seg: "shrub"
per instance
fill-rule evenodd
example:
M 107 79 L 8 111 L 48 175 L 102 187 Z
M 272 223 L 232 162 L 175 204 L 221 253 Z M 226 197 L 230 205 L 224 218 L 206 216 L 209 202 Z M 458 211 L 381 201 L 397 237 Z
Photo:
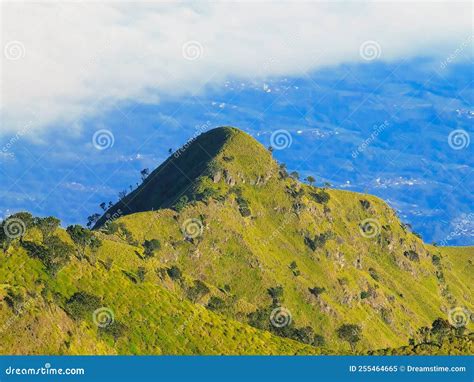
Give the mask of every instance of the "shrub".
M 356 350 L 355 349 L 355 345 L 360 341 L 361 337 L 361 330 L 360 326 L 353 324 L 342 324 L 336 331 L 337 334 L 340 339 L 345 341 L 349 343 L 350 346 L 352 351 Z
M 290 173 L 290 177 L 294 179 L 295 180 L 299 180 L 299 173 L 295 171 L 294 171 Z
M 375 281 L 379 281 L 379 276 L 375 269 L 373 268 L 369 268 L 368 271 L 370 275 Z
M 284 291 L 282 286 L 278 286 L 276 287 L 272 287 L 267 290 L 268 293 L 272 299 L 275 305 L 279 303 L 282 299 Z
M 187 205 L 189 200 L 188 196 L 185 195 L 181 196 L 177 203 L 172 207 L 178 212 L 182 211 L 186 206 Z
M 416 252 L 412 250 L 409 250 L 404 252 L 404 256 L 408 258 L 408 259 L 412 261 L 419 262 L 419 256 Z
M 145 281 L 146 273 L 146 269 L 143 267 L 138 267 L 137 272 L 137 277 L 140 282 L 144 282 Z
M 324 246 L 327 241 L 332 237 L 332 233 L 328 231 L 329 232 L 322 233 L 319 235 L 315 235 L 313 240 L 310 236 L 305 236 L 304 241 L 307 246 L 313 251 Z
M 435 255 L 432 256 L 432 261 L 433 265 L 437 266 L 437 267 L 441 265 L 441 258 L 439 256 Z
M 310 195 L 316 202 L 322 204 L 326 204 L 330 199 L 330 194 L 323 190 L 320 190 L 316 192 L 311 192 Z
M 239 211 L 243 217 L 247 217 L 251 215 L 251 212 L 250 207 L 248 201 L 241 196 L 238 196 L 236 199 L 237 203 L 239 207 Z
M 111 336 L 115 342 L 121 337 L 125 335 L 128 330 L 127 326 L 117 321 L 113 321 L 111 324 L 103 326 L 104 327 L 99 327 L 99 334 Z
M 153 239 L 151 240 L 145 240 L 143 244 L 144 250 L 144 254 L 145 258 L 150 258 L 154 256 L 155 252 L 161 248 L 161 244 L 159 240 L 157 239 Z
M 363 209 L 367 210 L 369 209 L 371 205 L 369 201 L 365 199 L 363 199 L 359 200 L 360 203 L 363 208 Z
M 216 296 L 212 296 L 209 301 L 207 305 L 207 308 L 214 311 L 220 311 L 224 309 L 225 307 L 225 301 L 222 299 Z
M 110 270 L 112 267 L 113 263 L 113 259 L 109 257 L 107 257 L 104 263 L 103 261 L 102 263 L 104 267 L 107 271 L 111 271 Z
M 392 315 L 390 310 L 384 307 L 382 307 L 380 311 L 381 317 L 384 322 L 388 324 L 391 324 L 392 322 Z
M 316 287 L 312 288 L 308 288 L 309 292 L 315 296 L 317 297 L 321 294 L 327 290 L 323 287 L 314 286 Z
M 312 328 L 308 326 L 306 327 L 300 328 L 296 328 L 292 330 L 291 337 L 289 337 L 293 339 L 306 344 L 312 344 L 314 339 L 314 333 Z
M 325 339 L 322 335 L 316 334 L 314 336 L 312 345 L 317 347 L 321 347 L 325 345 Z
M 173 280 L 180 280 L 182 276 L 181 270 L 176 266 L 173 266 L 169 268 L 168 267 L 167 272 L 168 276 Z
M 369 298 L 370 297 L 370 293 L 367 291 L 362 291 L 360 294 L 360 298 L 363 299 Z
M 298 276 L 302 273 L 298 270 L 298 267 L 296 261 L 292 261 L 294 262 L 290 263 L 289 267 L 291 271 L 292 271 L 294 276 Z
M 199 195 L 199 199 L 203 201 L 205 201 L 212 198 L 216 198 L 219 194 L 219 192 L 215 189 L 210 187 L 206 187 Z
M 209 288 L 200 280 L 195 280 L 194 282 L 194 286 L 190 288 L 188 288 L 187 293 L 187 297 L 193 302 L 198 302 L 199 300 L 210 292 Z
M 28 241 L 21 244 L 25 249 L 30 257 L 39 259 L 45 267 L 47 272 L 52 275 L 56 274 L 58 270 L 64 266 L 69 262 L 73 249 L 70 245 L 61 241 L 58 236 L 52 236 L 47 238 L 43 245 Z
M 100 247 L 102 243 L 100 239 L 96 238 L 94 234 L 90 230 L 86 229 L 79 225 L 72 225 L 68 226 L 66 230 L 69 235 L 75 244 L 79 248 L 78 252 L 82 258 L 85 254 L 85 250 L 88 245 L 92 251 L 96 251 Z
M 39 218 L 35 218 L 35 225 L 40 231 L 42 235 L 43 241 L 44 242 L 47 238 L 51 236 L 59 226 L 60 222 L 60 220 L 54 217 L 50 216 L 51 217 Z
M 249 314 L 248 317 L 248 324 L 258 329 L 265 330 L 269 330 L 270 328 L 270 321 L 269 319 L 271 311 L 267 308 L 260 308 L 255 311 Z
M 88 317 L 92 317 L 93 312 L 101 306 L 100 298 L 91 294 L 82 291 L 73 294 L 66 302 L 65 310 L 71 317 L 77 320 L 84 319 Z

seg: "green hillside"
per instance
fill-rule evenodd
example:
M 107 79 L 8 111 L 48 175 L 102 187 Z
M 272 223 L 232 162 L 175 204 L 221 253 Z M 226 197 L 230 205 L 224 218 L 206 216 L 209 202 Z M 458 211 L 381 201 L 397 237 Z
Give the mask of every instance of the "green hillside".
M 179 150 L 145 179 L 142 185 L 111 208 L 97 221 L 93 233 L 79 228 L 55 229 L 50 221 L 31 218 L 25 214 L 17 216 L 24 224 L 24 234 L 14 238 L 3 237 L 4 254 L 0 254 L 0 320 L 7 323 L 0 330 L 0 353 L 52 354 L 339 354 L 376 352 L 397 354 L 423 352 L 434 354 L 466 354 L 472 351 L 471 321 L 474 248 L 441 248 L 427 245 L 406 227 L 387 204 L 374 196 L 307 185 L 272 159 L 272 153 L 245 133 L 233 128 L 217 128 L 201 135 Z

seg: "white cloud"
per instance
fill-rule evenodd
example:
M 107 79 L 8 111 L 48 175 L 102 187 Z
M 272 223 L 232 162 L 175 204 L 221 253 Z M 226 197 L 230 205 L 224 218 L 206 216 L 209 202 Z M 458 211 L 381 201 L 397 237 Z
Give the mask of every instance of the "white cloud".
M 359 52 L 364 41 L 375 41 L 381 60 L 393 60 L 433 54 L 443 59 L 471 36 L 472 5 L 468 3 L 407 2 L 403 3 L 270 3 L 266 2 L 250 3 L 126 3 L 105 1 L 101 3 L 77 2 L 65 3 L 2 3 L 1 133 L 13 133 L 32 120 L 29 132 L 60 125 L 73 130 L 79 118 L 105 111 L 117 102 L 129 100 L 154 103 L 167 96 L 199 91 L 207 83 L 218 85 L 233 77 L 251 79 L 282 75 L 296 75 L 325 66 L 348 62 L 372 60 Z

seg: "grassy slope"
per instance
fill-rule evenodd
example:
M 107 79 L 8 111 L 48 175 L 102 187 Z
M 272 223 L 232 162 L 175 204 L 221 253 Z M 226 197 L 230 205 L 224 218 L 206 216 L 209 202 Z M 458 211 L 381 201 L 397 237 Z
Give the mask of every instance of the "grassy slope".
M 98 262 L 94 266 L 75 260 L 59 273 L 57 279 L 38 283 L 41 267 L 19 250 L 0 264 L 0 273 L 8 285 L 37 293 L 47 284 L 45 308 L 29 311 L 22 316 L 21 325 L 32 322 L 33 329 L 25 334 L 17 349 L 32 349 L 28 340 L 40 330 L 39 321 L 49 315 L 52 322 L 71 326 L 72 335 L 68 338 L 59 327 L 53 344 L 38 346 L 33 352 L 172 354 L 205 353 L 283 353 L 314 352 L 318 350 L 256 330 L 244 324 L 249 313 L 272 304 L 266 289 L 279 285 L 284 287 L 283 306 L 290 310 L 296 327 L 309 326 L 327 339 L 326 351 L 348 352 L 349 346 L 336 338 L 335 330 L 341 323 L 357 323 L 363 327 L 363 338 L 358 347 L 358 351 L 403 346 L 418 327 L 429 325 L 437 317 L 445 317 L 452 306 L 464 306 L 473 311 L 471 297 L 473 249 L 438 248 L 424 245 L 420 239 L 405 230 L 392 210 L 381 200 L 373 196 L 329 189 L 330 201 L 325 205 L 315 202 L 310 193 L 321 191 L 290 178 L 280 179 L 277 166 L 266 149 L 245 134 L 233 129 L 220 129 L 216 138 L 211 132 L 200 138 L 179 156 L 179 170 L 193 172 L 193 182 L 174 171 L 153 173 L 148 187 L 141 188 L 129 196 L 131 211 L 169 206 L 183 194 L 197 198 L 179 213 L 169 209 L 136 213 L 120 218 L 138 243 L 154 238 L 161 240 L 162 246 L 153 259 L 141 259 L 142 247 L 129 245 L 116 235 L 99 234 L 104 242 L 97 255 L 99 260 L 114 259 L 113 268 L 108 272 Z M 114 344 L 110 338 L 97 337 L 97 330 L 90 321 L 75 323 L 58 307 L 77 290 L 85 290 L 103 297 L 103 304 L 113 309 L 117 319 L 128 327 L 129 333 Z M 194 305 L 185 298 L 185 292 L 195 279 L 203 280 L 212 291 Z M 185 240 L 181 229 L 188 219 L 199 219 L 203 225 L 203 234 L 192 241 Z M 156 269 L 177 264 L 186 276 L 182 283 L 158 277 Z M 377 219 L 381 233 L 373 238 L 361 236 L 359 223 L 366 218 Z M 333 237 L 313 252 L 304 242 L 304 237 L 331 231 Z M 134 273 L 140 265 L 148 270 L 145 283 L 133 284 L 121 270 Z M 217 314 L 203 308 L 212 294 L 226 301 L 226 306 Z M 237 189 L 250 206 L 251 216 L 243 217 L 239 211 Z M 432 263 L 434 253 L 440 256 L 444 281 L 435 276 L 439 268 Z M 317 298 L 309 294 L 308 287 L 322 286 L 327 290 Z M 172 196 L 159 191 L 161 182 L 169 189 L 174 181 L 178 182 Z M 403 253 L 414 249 L 420 256 L 419 262 L 409 260 Z M 0 304 L 0 319 L 12 313 L 4 304 Z M 289 265 L 295 260 L 301 275 L 295 276 Z M 301 196 L 291 196 L 289 189 L 303 190 Z M 372 290 L 371 297 L 361 299 L 360 292 Z M 7 336 L 3 351 L 16 340 Z M 205 190 L 214 192 L 212 198 L 201 198 Z M 370 201 L 369 209 L 362 208 L 360 199 Z M 214 150 L 212 158 L 197 154 Z M 14 266 L 23 260 L 27 264 L 20 270 Z M 369 268 L 379 276 L 376 281 L 369 272 Z M 226 284 L 231 291 L 223 291 Z
M 197 304 L 193 304 L 173 291 L 173 282 L 169 279 L 162 285 L 158 285 L 155 274 L 150 274 L 143 283 L 135 284 L 122 273 L 123 268 L 134 271 L 134 247 L 113 241 L 105 241 L 98 258 L 113 254 L 115 260 L 111 269 L 107 270 L 97 261 L 93 266 L 85 260 L 80 261 L 74 258 L 54 279 L 44 272 L 40 261 L 29 258 L 22 248 L 11 249 L 9 255 L 3 256 L 0 271 L 1 286 L 0 303 L 9 290 L 22 297 L 22 302 L 18 304 L 18 312 L 12 312 L 5 302 L 0 304 L 0 321 L 4 323 L 0 328 L 0 354 L 203 354 L 316 354 L 317 350 L 294 341 L 278 337 L 216 314 Z M 93 322 L 92 314 L 78 321 L 64 312 L 65 302 L 74 292 L 83 291 L 101 297 L 101 304 L 114 312 L 115 321 L 127 327 L 124 334 L 115 341 L 112 336 L 104 334 Z
M 372 196 L 337 190 L 327 190 L 331 197 L 327 205 L 330 210 L 312 200 L 310 193 L 317 190 L 290 179 L 278 179 L 278 170 L 269 153 L 246 134 L 235 133 L 216 157 L 216 167 L 225 169 L 228 175 L 215 182 L 208 176 L 200 178 L 194 187 L 196 194 L 206 188 L 213 188 L 219 195 L 212 200 L 194 203 L 179 214 L 169 210 L 142 213 L 122 218 L 138 242 L 156 237 L 167 244 L 150 264 L 159 259 L 177 264 L 189 274 L 217 287 L 227 284 L 238 300 L 236 308 L 228 312 L 233 317 L 241 318 L 251 311 L 270 304 L 270 298 L 266 291 L 270 286 L 283 285 L 285 292 L 284 304 L 292 313 L 294 322 L 299 326 L 309 325 L 329 340 L 329 347 L 346 352 L 348 347 L 335 338 L 334 329 L 343 322 L 360 323 L 365 331 L 362 349 L 403 346 L 418 327 L 428 325 L 437 317 L 445 317 L 450 307 L 460 305 L 472 309 L 469 286 L 472 282 L 472 272 L 459 273 L 459 269 L 444 264 L 444 254 L 442 264 L 453 299 L 449 300 L 444 296 L 435 274 L 437 269 L 432 263 L 432 255 L 443 250 L 433 247 L 426 247 L 419 238 L 405 230 L 392 210 L 381 200 Z M 194 243 L 184 242 L 181 229 L 186 219 L 202 219 L 205 233 Z M 313 252 L 305 245 L 303 235 L 332 231 L 334 239 L 329 240 L 324 247 Z M 360 234 L 359 223 L 366 218 L 376 218 L 381 226 L 388 226 L 376 238 L 365 238 Z M 233 191 L 238 186 L 252 211 L 252 217 L 241 217 Z M 305 194 L 299 202 L 306 206 L 297 214 L 292 207 L 297 200 L 286 192 L 286 187 L 304 188 Z M 308 287 L 322 286 L 327 290 L 317 300 L 308 291 Z M 420 263 L 411 261 L 402 254 L 408 250 L 415 250 L 420 256 Z M 375 296 L 361 300 L 360 293 L 370 287 L 375 290 Z M 288 266 L 295 260 L 302 275 L 295 277 Z M 362 209 L 359 199 L 367 199 L 372 206 L 367 210 Z M 380 277 L 376 282 L 367 271 L 372 267 Z M 361 269 L 356 269 L 355 262 L 360 255 Z M 237 182 L 235 186 L 228 185 L 230 177 Z M 347 285 L 341 286 L 340 279 L 346 279 Z M 266 180 L 255 186 L 258 178 Z

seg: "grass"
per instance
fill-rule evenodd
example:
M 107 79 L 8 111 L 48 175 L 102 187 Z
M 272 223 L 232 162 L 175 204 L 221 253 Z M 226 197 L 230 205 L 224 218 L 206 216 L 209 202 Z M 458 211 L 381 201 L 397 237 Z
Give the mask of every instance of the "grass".
M 312 187 L 284 175 L 268 151 L 248 135 L 232 128 L 220 128 L 204 134 L 153 172 L 140 188 L 110 210 L 109 215 L 121 209 L 126 214 L 117 220 L 130 232 L 128 242 L 124 235 L 95 231 L 102 241 L 94 262 L 75 258 L 54 277 L 49 276 L 38 261 L 28 257 L 19 243 L 15 243 L 0 262 L 0 299 L 13 289 L 38 301 L 15 319 L 15 334 L 5 330 L 1 333 L 0 352 L 74 354 L 293 354 L 349 353 L 349 345 L 337 337 L 336 330 L 341 324 L 356 323 L 362 327 L 362 339 L 355 348 L 359 353 L 386 348 L 397 349 L 405 346 L 419 327 L 429 325 L 438 317 L 446 318 L 451 307 L 462 306 L 472 311 L 473 248 L 439 248 L 427 245 L 403 227 L 393 210 L 383 201 L 373 196 L 345 191 Z M 270 309 L 273 303 L 267 289 L 278 286 L 283 287 L 283 297 L 279 303 L 291 312 L 294 328 L 311 327 L 315 333 L 325 337 L 326 346 L 316 348 L 249 326 L 249 314 L 259 309 Z M 108 332 L 98 328 L 90 317 L 80 321 L 67 315 L 67 300 L 80 290 L 99 297 L 102 305 L 113 310 L 118 325 Z M 152 258 L 144 259 L 142 242 L 157 238 L 162 245 Z M 197 279 L 210 290 L 193 302 L 187 298 Z M 371 218 L 377 231 L 371 238 L 361 232 L 361 222 Z M 223 299 L 224 305 L 218 313 L 205 308 L 212 296 Z M 198 235 L 189 239 L 183 232 L 192 219 L 199 224 Z M 6 320 L 15 315 L 6 303 L 0 303 L 0 320 Z M 182 278 L 172 280 L 166 272 L 173 265 L 181 270 Z M 327 237 L 313 250 L 304 238 Z M 188 196 L 188 203 L 178 211 L 172 208 L 182 195 Z M 316 285 L 326 290 L 316 298 L 308 291 Z M 326 192 L 329 196 L 328 202 L 318 202 L 313 195 Z M 408 251 L 416 251 L 420 261 L 411 260 L 403 254 Z M 49 340 L 43 332 L 51 324 L 55 332 Z M 441 258 L 440 266 L 433 263 L 433 254 Z M 33 230 L 27 234 L 38 241 L 39 237 Z M 106 220 L 105 215 L 96 226 L 101 229 Z M 143 283 L 137 276 L 139 267 L 144 275 Z M 289 267 L 294 261 L 297 267 L 297 274 Z M 361 299 L 361 292 L 368 292 L 368 298 Z M 438 276 L 440 269 L 445 277 L 441 282 Z M 63 240 L 70 240 L 62 231 Z

